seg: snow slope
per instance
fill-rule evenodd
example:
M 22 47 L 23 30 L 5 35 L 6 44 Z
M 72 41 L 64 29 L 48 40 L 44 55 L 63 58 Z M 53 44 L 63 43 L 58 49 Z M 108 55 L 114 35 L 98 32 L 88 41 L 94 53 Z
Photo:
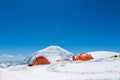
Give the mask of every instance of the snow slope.
M 119 62 L 120 64 L 120 59 L 114 59 L 116 60 L 111 59 L 110 61 L 106 60 L 102 61 L 91 61 L 83 62 L 85 61 L 76 62 L 62 63 L 58 63 L 47 65 L 42 65 L 31 67 L 29 67 L 25 65 L 14 66 L 14 67 L 12 66 L 8 68 L 4 69 L 1 69 L 0 67 L 0 80 L 120 80 L 120 69 L 119 69 L 120 67 Z
M 94 51 L 92 52 L 87 52 L 87 54 L 91 54 L 94 58 L 94 59 L 105 58 L 109 58 L 110 56 L 119 55 L 120 55 L 120 53 L 107 51 Z
M 36 57 L 40 56 L 44 56 L 52 63 L 56 62 L 56 60 L 61 59 L 68 59 L 72 58 L 73 54 L 70 52 L 66 50 L 61 48 L 62 47 L 56 46 L 50 46 L 42 50 L 40 50 L 38 51 L 26 58 L 26 62 L 30 64 L 31 63 L 35 60 Z

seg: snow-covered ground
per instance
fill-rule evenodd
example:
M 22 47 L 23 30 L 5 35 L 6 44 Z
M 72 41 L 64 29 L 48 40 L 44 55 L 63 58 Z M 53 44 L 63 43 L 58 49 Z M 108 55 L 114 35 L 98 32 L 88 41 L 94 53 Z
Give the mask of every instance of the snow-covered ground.
M 30 67 L 26 65 L 21 65 L 13 66 L 6 68 L 0 68 L 0 80 L 120 80 L 120 59 L 116 59 L 118 58 L 114 59 L 101 59 L 93 60 L 85 62 L 84 61 L 72 62 L 61 62 L 48 65 L 41 65 Z

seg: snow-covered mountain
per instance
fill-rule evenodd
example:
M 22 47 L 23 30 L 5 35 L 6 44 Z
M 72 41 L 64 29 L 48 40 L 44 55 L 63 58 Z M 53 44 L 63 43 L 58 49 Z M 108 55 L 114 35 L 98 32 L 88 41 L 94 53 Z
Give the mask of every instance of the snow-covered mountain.
M 6 54 L 2 54 L 1 56 L 0 54 L 0 62 L 9 61 L 19 61 L 24 60 L 25 57 L 21 55 L 19 55 L 15 56 Z
M 30 64 L 33 62 L 36 57 L 40 56 L 44 56 L 52 63 L 56 62 L 56 60 L 61 59 L 71 59 L 73 55 L 74 54 L 58 46 L 50 46 L 42 50 L 40 50 L 31 55 L 25 59 L 26 62 Z
M 87 54 L 91 54 L 94 58 L 94 59 L 105 58 L 109 58 L 110 56 L 119 55 L 120 55 L 120 53 L 116 52 L 106 51 L 95 51 L 91 52 L 87 52 Z
M 2 54 L 1 56 L 0 54 L 0 67 L 4 68 L 10 66 L 14 65 L 18 65 L 22 63 L 23 63 L 23 62 L 25 58 L 26 57 L 20 56 L 22 55 L 15 56 L 6 54 Z

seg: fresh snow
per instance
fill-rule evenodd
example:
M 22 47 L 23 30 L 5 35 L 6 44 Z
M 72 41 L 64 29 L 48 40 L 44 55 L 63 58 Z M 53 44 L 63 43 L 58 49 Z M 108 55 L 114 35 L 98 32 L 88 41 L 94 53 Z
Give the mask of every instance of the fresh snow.
M 120 64 L 120 59 L 117 59 L 113 60 L 115 59 L 107 60 L 106 59 L 103 61 L 99 61 L 93 60 L 95 61 L 91 61 L 83 62 L 85 61 L 71 62 L 66 63 L 64 62 L 51 64 L 49 65 L 41 65 L 30 67 L 26 65 L 12 66 L 8 68 L 0 68 L 0 80 L 120 80 L 120 69 L 119 69 L 120 67 L 119 62 Z

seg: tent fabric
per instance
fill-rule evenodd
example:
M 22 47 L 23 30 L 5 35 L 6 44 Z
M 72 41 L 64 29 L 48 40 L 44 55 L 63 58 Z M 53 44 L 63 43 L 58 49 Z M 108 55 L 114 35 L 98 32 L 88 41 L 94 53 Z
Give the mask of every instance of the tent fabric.
M 43 64 L 50 64 L 49 60 L 43 56 L 38 56 L 40 57 L 37 57 L 35 61 L 31 64 L 31 66 Z
M 95 59 L 89 54 L 80 54 L 78 55 L 73 57 L 73 61 L 78 61 L 79 60 L 84 61 L 88 61 L 92 59 Z

